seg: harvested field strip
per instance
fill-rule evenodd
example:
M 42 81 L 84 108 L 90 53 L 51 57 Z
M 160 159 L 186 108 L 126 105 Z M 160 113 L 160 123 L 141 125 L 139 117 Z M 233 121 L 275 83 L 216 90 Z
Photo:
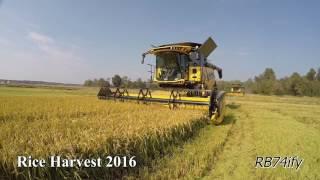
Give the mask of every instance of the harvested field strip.
M 213 167 L 218 160 L 219 154 L 223 151 L 224 147 L 228 140 L 229 136 L 231 136 L 233 132 L 233 127 L 238 117 L 231 113 L 230 108 L 228 108 L 224 123 L 219 126 L 215 126 L 211 124 L 202 129 L 198 135 L 194 138 L 186 143 L 182 146 L 177 147 L 171 154 L 167 155 L 163 158 L 153 162 L 152 168 L 146 168 L 140 171 L 140 174 L 137 176 L 126 177 L 130 179 L 190 179 L 199 178 L 205 176 Z
M 246 114 L 245 118 L 240 119 L 236 122 L 234 130 L 234 135 L 230 137 L 230 141 L 227 144 L 218 162 L 208 175 L 206 179 L 301 179 L 319 179 L 319 160 L 318 151 L 320 143 L 319 128 L 319 122 L 320 120 L 318 98 L 279 97 L 261 96 L 247 96 L 249 97 L 234 99 L 232 100 L 234 104 L 240 104 L 240 108 L 236 109 L 235 113 L 241 112 Z M 298 156 L 305 161 L 300 169 L 292 168 L 284 168 L 280 165 L 274 168 L 255 168 L 255 161 L 257 156 L 279 156 L 283 157 L 290 156 Z M 281 102 L 277 101 L 284 100 Z

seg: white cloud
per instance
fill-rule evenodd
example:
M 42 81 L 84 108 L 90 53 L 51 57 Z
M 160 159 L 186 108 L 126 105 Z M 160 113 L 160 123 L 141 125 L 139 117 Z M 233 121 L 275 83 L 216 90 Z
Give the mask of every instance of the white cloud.
M 28 37 L 34 42 L 38 44 L 49 44 L 54 42 L 53 38 L 50 37 L 46 35 L 35 32 L 29 32 Z
M 74 45 L 68 45 L 64 43 L 60 43 L 58 42 L 48 35 L 43 34 L 36 32 L 29 32 L 28 34 L 28 38 L 32 40 L 31 41 L 37 45 L 40 50 L 46 54 L 48 58 L 54 61 L 58 61 L 66 63 L 74 63 L 75 61 L 79 61 L 80 57 L 76 55 L 74 51 L 75 51 Z
M 86 62 L 80 47 L 74 44 L 61 41 L 57 38 L 53 38 L 49 35 L 33 31 L 27 32 L 26 38 L 33 44 L 38 48 L 29 52 L 31 57 L 27 59 L 32 61 L 32 65 L 29 69 L 34 69 L 32 75 L 29 77 L 36 77 L 29 79 L 47 80 L 51 81 L 64 82 L 80 82 L 84 79 L 86 79 L 90 71 L 89 70 L 90 66 Z M 24 58 L 18 57 L 14 57 L 14 59 L 22 59 Z M 45 78 L 47 79 L 40 79 Z

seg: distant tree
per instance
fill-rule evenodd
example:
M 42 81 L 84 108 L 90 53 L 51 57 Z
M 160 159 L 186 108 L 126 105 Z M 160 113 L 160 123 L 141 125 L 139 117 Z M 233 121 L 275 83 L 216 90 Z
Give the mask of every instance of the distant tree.
M 320 81 L 318 82 L 316 82 L 314 86 L 314 96 L 320 96 Z
M 315 80 L 317 72 L 316 72 L 312 67 L 306 75 L 306 78 L 311 81 Z
M 282 94 L 293 94 L 291 93 L 290 82 L 289 77 L 286 77 L 282 78 L 276 81 L 281 84 L 279 85 L 281 86 L 280 88 L 276 87 L 275 94 L 280 95 L 279 92 L 280 94 L 279 90 L 282 90 Z
M 110 87 L 110 85 L 109 81 L 106 80 L 102 78 L 100 78 L 97 83 L 97 86 L 102 87 Z
M 90 80 L 86 80 L 84 83 L 84 86 L 93 86 L 93 81 L 89 79 Z
M 139 88 L 146 88 L 146 83 L 141 80 L 141 78 L 139 78 L 134 82 L 136 83 L 136 87 Z
M 116 87 L 120 87 L 122 83 L 122 81 L 121 77 L 117 74 L 113 76 L 112 79 L 112 84 Z
M 299 96 L 320 96 L 320 67 L 316 73 L 315 69 L 311 68 L 305 76 L 301 76 L 299 73 L 295 72 L 291 76 L 282 78 L 280 79 L 276 79 L 276 75 L 271 68 L 266 68 L 264 72 L 254 78 L 254 80 L 249 79 L 242 84 L 245 86 L 247 92 L 250 92 L 260 94 L 265 94 L 286 95 L 284 94 Z M 219 89 L 224 89 L 229 91 L 228 87 L 235 81 L 219 81 L 218 84 Z
M 97 86 L 98 82 L 98 80 L 99 79 L 95 78 L 93 80 L 93 86 Z
M 285 94 L 285 91 L 282 83 L 280 82 L 282 81 L 276 81 L 274 85 L 274 88 L 273 93 L 276 95 L 281 95 Z
M 303 95 L 304 88 L 303 85 L 303 80 L 299 73 L 295 72 L 291 75 L 290 80 L 290 90 L 292 94 L 296 96 L 301 95 Z
M 267 80 L 275 81 L 276 80 L 276 76 L 275 73 L 272 68 L 266 68 L 263 74 L 264 79 Z
M 266 68 L 264 72 L 260 75 L 255 77 L 255 82 L 256 84 L 254 92 L 258 93 L 267 94 L 269 95 L 274 93 L 274 88 L 276 80 L 276 76 L 272 68 Z
M 252 90 L 253 90 L 255 85 L 254 81 L 250 78 L 248 80 L 244 82 L 245 91 L 248 92 L 252 92 Z
M 104 86 L 107 87 L 111 87 L 111 86 L 110 82 L 106 80 Z
M 316 77 L 317 80 L 320 81 L 320 68 L 319 66 L 318 71 Z
M 101 87 L 105 84 L 105 80 L 102 78 L 100 78 L 97 82 L 97 86 L 100 86 Z
M 128 76 L 123 76 L 121 79 L 122 83 L 122 87 L 123 86 L 126 88 L 130 88 L 129 84 L 130 86 L 130 78 L 129 80 Z

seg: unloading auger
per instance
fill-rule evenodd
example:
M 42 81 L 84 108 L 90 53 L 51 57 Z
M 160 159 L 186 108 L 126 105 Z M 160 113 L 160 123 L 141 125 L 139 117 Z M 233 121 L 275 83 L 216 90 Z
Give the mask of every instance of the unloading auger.
M 157 84 L 162 88 L 168 90 L 169 88 L 169 93 L 153 93 L 149 88 L 141 89 L 135 93 L 129 93 L 128 89 L 118 88 L 112 89 L 108 87 L 102 87 L 97 95 L 99 99 L 118 99 L 122 101 L 126 100 L 130 100 L 147 103 L 152 102 L 164 104 L 168 104 L 170 109 L 174 109 L 180 105 L 184 105 L 203 106 L 208 108 L 208 116 L 215 124 L 219 124 L 223 121 L 225 105 L 225 92 L 218 90 L 214 72 L 217 71 L 220 79 L 222 78 L 222 69 L 208 62 L 207 58 L 210 54 L 217 46 L 210 36 L 203 44 L 188 42 L 168 44 L 155 47 L 142 54 L 142 65 L 144 62 L 145 56 L 149 54 L 156 56 L 156 65 L 152 82 Z

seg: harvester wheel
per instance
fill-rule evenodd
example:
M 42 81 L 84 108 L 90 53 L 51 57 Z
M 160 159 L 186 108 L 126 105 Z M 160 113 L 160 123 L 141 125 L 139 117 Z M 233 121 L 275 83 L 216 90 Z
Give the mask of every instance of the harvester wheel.
M 222 91 L 213 90 L 211 93 L 210 97 L 209 110 L 209 117 L 213 122 L 216 125 L 218 125 L 222 123 L 224 118 L 225 110 L 225 93 L 226 92 Z

